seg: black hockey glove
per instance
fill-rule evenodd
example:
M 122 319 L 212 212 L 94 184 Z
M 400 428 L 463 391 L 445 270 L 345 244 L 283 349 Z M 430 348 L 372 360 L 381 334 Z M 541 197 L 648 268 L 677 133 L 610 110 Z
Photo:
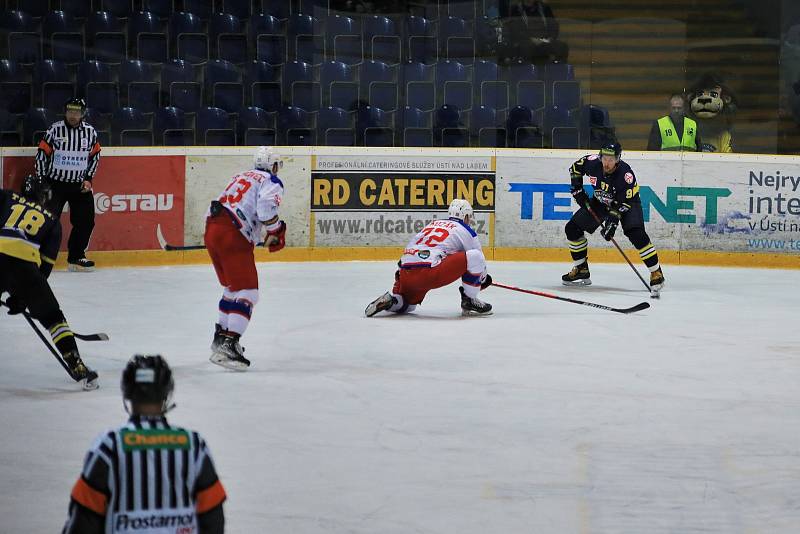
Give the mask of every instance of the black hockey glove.
M 6 300 L 5 304 L 8 308 L 8 315 L 15 315 L 20 314 L 25 311 L 26 305 L 18 298 L 12 295 L 10 295 Z
M 571 190 L 571 194 L 575 200 L 577 204 L 581 207 L 583 207 L 587 205 L 589 201 L 589 198 L 584 189 L 582 185 L 579 187 L 573 187 Z
M 606 241 L 610 241 L 614 236 L 617 227 L 619 223 L 619 219 L 609 215 L 603 222 L 601 226 L 601 235 Z
M 481 284 L 481 290 L 483 290 L 487 288 L 492 285 L 492 279 L 491 275 L 487 273 L 484 279 Z

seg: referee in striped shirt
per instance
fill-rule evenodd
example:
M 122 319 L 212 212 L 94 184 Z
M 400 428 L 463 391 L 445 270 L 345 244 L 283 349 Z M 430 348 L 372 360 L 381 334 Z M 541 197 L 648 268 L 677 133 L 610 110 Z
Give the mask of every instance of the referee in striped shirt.
M 217 475 L 209 450 L 198 432 L 169 425 L 164 414 L 172 407 L 171 396 L 174 385 L 171 371 L 163 357 L 135 355 L 128 363 L 123 373 L 121 384 L 125 405 L 131 415 L 127 424 L 100 435 L 87 454 L 82 472 L 72 490 L 68 519 L 61 534 L 129 533 L 181 534 L 185 533 L 216 534 L 224 532 L 223 504 L 227 495 Z
M 53 193 L 51 207 L 56 216 L 60 215 L 66 203 L 70 204 L 70 220 L 72 227 L 68 242 L 68 268 L 72 271 L 94 271 L 94 262 L 86 258 L 85 254 L 94 226 L 95 211 L 92 190 L 92 180 L 98 167 L 101 150 L 95 129 L 83 120 L 87 105 L 83 98 L 72 98 L 66 102 L 64 120 L 53 123 L 39 144 L 35 163 L 37 175 L 50 183 Z

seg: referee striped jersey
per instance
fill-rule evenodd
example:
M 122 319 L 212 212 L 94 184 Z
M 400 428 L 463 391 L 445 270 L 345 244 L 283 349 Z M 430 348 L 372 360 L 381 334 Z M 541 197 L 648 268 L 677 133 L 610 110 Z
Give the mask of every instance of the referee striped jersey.
M 73 128 L 69 126 L 62 120 L 52 124 L 39 144 L 35 162 L 37 175 L 61 182 L 72 183 L 81 183 L 85 180 L 91 181 L 97 169 L 101 148 L 97 139 L 97 134 L 94 127 L 82 121 L 79 125 Z
M 197 432 L 170 426 L 163 416 L 145 416 L 133 415 L 127 424 L 99 436 L 87 454 L 81 475 L 73 487 L 68 518 L 63 534 L 92 533 L 180 534 L 185 533 L 217 533 L 224 531 L 224 517 L 221 505 L 227 496 L 218 478 L 210 453 L 202 437 Z

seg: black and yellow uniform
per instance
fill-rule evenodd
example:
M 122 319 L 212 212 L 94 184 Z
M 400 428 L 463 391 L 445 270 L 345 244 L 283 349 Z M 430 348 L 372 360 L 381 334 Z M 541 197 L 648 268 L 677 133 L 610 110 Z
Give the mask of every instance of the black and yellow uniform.
M 74 336 L 47 281 L 55 261 L 62 235 L 60 223 L 57 217 L 42 205 L 39 199 L 8 190 L 0 190 L 0 292 L 7 291 L 11 296 L 7 302 L 12 313 L 18 313 L 27 308 L 31 316 L 47 328 L 57 348 L 70 369 L 70 373 L 76 381 L 86 380 L 94 381 L 98 375 L 86 367 L 80 358 Z M 35 182 L 35 177 L 27 177 L 26 184 Z
M 566 224 L 565 230 L 574 266 L 579 267 L 586 263 L 588 254 L 588 242 L 583 232 L 593 233 L 602 224 L 604 228 L 604 237 L 610 240 L 613 235 L 617 223 L 621 223 L 624 233 L 637 249 L 642 260 L 652 273 L 660 271 L 658 255 L 645 229 L 638 184 L 634 173 L 630 166 L 622 160 L 618 160 L 615 168 L 608 175 L 604 171 L 601 156 L 594 154 L 585 156 L 573 164 L 570 169 L 572 193 L 581 207 Z M 588 176 L 590 184 L 594 187 L 593 197 L 589 200 L 584 190 L 583 176 Z M 586 200 L 597 218 L 585 207 Z M 617 144 L 616 153 L 618 158 L 621 151 Z M 615 154 L 612 148 L 609 155 Z
M 133 415 L 126 425 L 109 431 L 99 437 L 87 454 L 82 472 L 72 489 L 69 516 L 62 534 L 80 534 L 138 532 L 179 533 L 185 532 L 210 533 L 224 532 L 224 518 L 222 506 L 226 495 L 205 442 L 197 432 L 171 426 L 164 416 Z

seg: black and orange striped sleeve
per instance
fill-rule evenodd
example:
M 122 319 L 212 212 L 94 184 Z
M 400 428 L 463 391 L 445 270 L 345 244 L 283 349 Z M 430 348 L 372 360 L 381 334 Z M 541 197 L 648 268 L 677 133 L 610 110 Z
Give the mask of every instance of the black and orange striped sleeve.
M 53 145 L 53 125 L 46 133 L 44 137 L 40 140 L 35 158 L 35 171 L 37 176 L 48 177 L 51 169 L 54 150 Z
M 91 181 L 93 178 L 99 164 L 100 154 L 101 148 L 96 131 L 92 128 L 92 133 L 90 141 L 91 148 L 89 152 L 87 170 L 85 176 L 84 175 L 85 180 Z
M 200 439 L 199 459 L 201 464 L 195 484 L 194 494 L 200 534 L 216 534 L 224 532 L 224 517 L 223 504 L 227 497 L 225 490 L 217 475 L 213 461 L 204 441 Z
M 94 448 L 87 454 L 83 469 L 70 494 L 69 516 L 61 534 L 99 534 L 105 532 L 105 517 L 108 510 L 111 491 L 108 486 L 109 474 L 109 464 L 107 459 Z

